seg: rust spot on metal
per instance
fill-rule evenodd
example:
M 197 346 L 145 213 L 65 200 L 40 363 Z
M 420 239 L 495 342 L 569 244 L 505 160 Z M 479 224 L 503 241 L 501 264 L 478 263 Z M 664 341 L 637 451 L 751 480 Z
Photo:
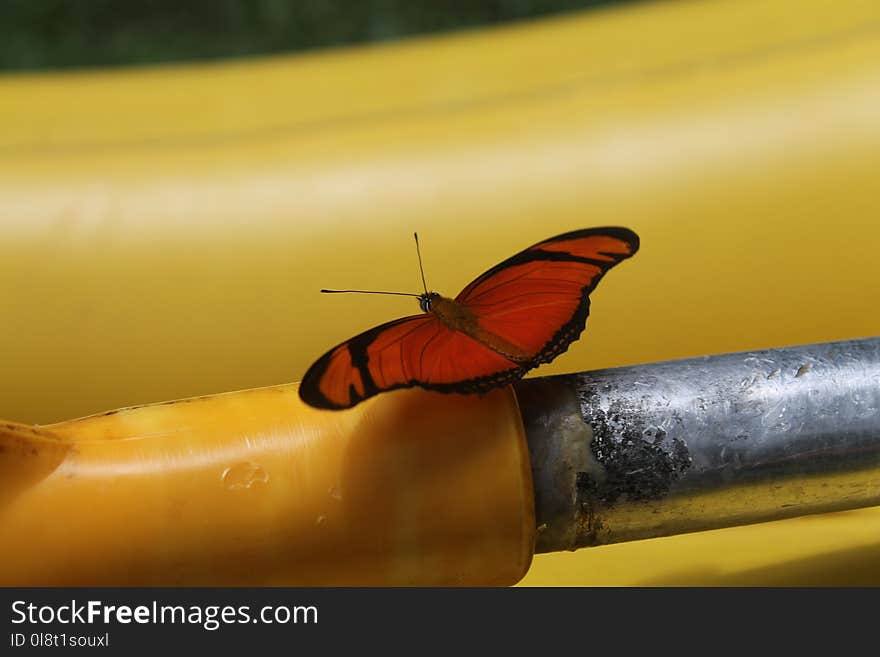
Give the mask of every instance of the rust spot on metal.
M 681 438 L 671 437 L 663 427 L 645 425 L 642 419 L 646 414 L 636 405 L 630 407 L 621 399 L 614 399 L 607 409 L 600 409 L 597 396 L 591 389 L 580 393 L 583 419 L 592 427 L 594 436 L 590 448 L 597 461 L 604 467 L 604 477 L 601 482 L 584 473 L 584 481 L 579 483 L 579 488 L 601 504 L 610 506 L 621 500 L 639 501 L 660 499 L 666 496 L 674 483 L 686 473 L 692 461 L 687 445 Z

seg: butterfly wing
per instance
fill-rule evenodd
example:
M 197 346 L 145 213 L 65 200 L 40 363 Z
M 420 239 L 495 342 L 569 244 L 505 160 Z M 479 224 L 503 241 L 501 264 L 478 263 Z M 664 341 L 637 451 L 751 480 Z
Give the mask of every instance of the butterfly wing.
M 526 370 L 548 362 L 567 349 L 583 330 L 589 311 L 589 295 L 610 268 L 636 253 L 639 247 L 639 238 L 634 232 L 622 227 L 604 227 L 574 231 L 542 241 L 509 258 L 477 278 L 456 297 L 456 301 L 472 311 L 481 329 L 502 337 L 532 356 Z
M 621 228 L 597 228 L 571 232 L 540 242 L 497 265 L 469 284 L 455 300 L 472 311 L 480 327 L 531 355 L 529 361 L 513 361 L 466 333 L 451 329 L 433 313 L 407 317 L 378 326 L 336 346 L 319 359 L 306 373 L 299 389 L 301 398 L 315 408 L 345 409 L 381 392 L 415 386 L 446 392 L 483 392 L 518 380 L 527 371 L 565 351 L 584 329 L 589 307 L 589 294 L 609 268 L 635 253 L 640 242 L 634 232 Z
M 299 388 L 300 397 L 311 406 L 328 409 L 350 408 L 365 399 L 384 391 L 415 386 L 446 392 L 481 392 L 512 382 L 522 376 L 522 368 L 474 339 L 449 328 L 433 315 L 424 314 L 395 320 L 367 331 L 335 347 L 322 357 L 307 371 Z

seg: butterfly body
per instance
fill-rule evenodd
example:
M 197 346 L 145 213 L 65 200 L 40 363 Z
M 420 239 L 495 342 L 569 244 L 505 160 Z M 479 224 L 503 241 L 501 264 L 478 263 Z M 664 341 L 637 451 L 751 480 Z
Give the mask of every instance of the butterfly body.
M 300 387 L 300 396 L 306 403 L 319 408 L 344 410 L 377 393 L 404 387 L 417 386 L 442 392 L 468 393 L 484 392 L 517 380 L 530 370 L 564 352 L 583 330 L 589 311 L 589 294 L 607 270 L 636 252 L 640 243 L 636 234 L 626 228 L 610 227 L 574 231 L 540 242 L 497 265 L 473 281 L 454 300 L 429 291 L 417 296 L 423 314 L 398 319 L 364 332 L 330 350 L 309 368 Z
M 525 349 L 507 340 L 503 337 L 485 329 L 480 326 L 477 314 L 464 305 L 435 293 L 427 293 L 433 295 L 427 309 L 440 320 L 449 329 L 463 333 L 486 346 L 515 363 L 526 363 L 532 358 Z

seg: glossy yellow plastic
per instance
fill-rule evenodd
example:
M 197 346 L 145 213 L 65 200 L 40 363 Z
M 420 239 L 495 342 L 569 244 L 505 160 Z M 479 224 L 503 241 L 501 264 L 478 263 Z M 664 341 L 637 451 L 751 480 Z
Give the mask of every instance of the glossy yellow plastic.
M 321 286 L 420 291 L 411 233 L 419 230 L 429 287 L 452 296 L 477 274 L 530 243 L 569 229 L 612 224 L 629 226 L 643 238 L 640 254 L 611 272 L 594 293 L 586 334 L 541 374 L 878 334 L 880 323 L 880 202 L 877 155 L 880 143 L 880 5 L 874 0 L 702 0 L 644 3 L 513 26 L 377 46 L 217 64 L 0 77 L 0 418 L 45 423 L 121 406 L 293 381 L 327 348 L 368 327 L 418 310 L 411 298 L 319 296 Z M 879 513 L 871 510 L 537 557 L 523 584 L 880 583 Z M 94 540 L 94 562 L 106 556 Z
M 39 428 L 0 424 L 0 456 L 15 451 L 9 462 L 0 461 L 0 583 L 7 585 L 504 585 L 519 581 L 531 562 L 535 531 L 531 473 L 517 404 L 510 388 L 479 398 L 410 391 L 365 403 L 345 414 L 310 409 L 299 400 L 295 384 L 258 389 L 122 410 Z

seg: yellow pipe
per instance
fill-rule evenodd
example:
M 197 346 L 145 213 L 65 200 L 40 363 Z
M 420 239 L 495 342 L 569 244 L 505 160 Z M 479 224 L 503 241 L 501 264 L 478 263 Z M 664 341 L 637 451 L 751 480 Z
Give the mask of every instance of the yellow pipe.
M 880 135 L 880 5 L 874 0 L 699 0 L 641 4 L 509 27 L 382 46 L 209 65 L 0 77 L 0 416 L 25 423 L 48 423 L 109 408 L 293 381 L 328 347 L 384 320 L 417 311 L 405 301 L 385 298 L 321 298 L 320 287 L 417 289 L 419 282 L 410 234 L 420 230 L 429 286 L 451 295 L 486 268 L 542 237 L 592 225 L 629 225 L 642 236 L 639 257 L 596 290 L 585 337 L 540 373 L 555 373 L 705 354 L 875 335 L 880 324 L 877 169 Z M 535 558 L 524 584 L 880 583 L 876 511 L 868 510 Z M 51 457 L 27 476 L 35 478 L 54 462 Z
M 532 558 L 535 528 L 531 475 L 518 407 L 511 388 L 480 397 L 445 396 L 421 391 L 404 391 L 341 414 L 311 409 L 299 401 L 295 385 L 271 387 L 121 410 L 39 428 L 0 424 L 0 454 L 12 454 L 0 463 L 0 528 L 0 582 L 7 585 L 509 585 L 523 577 Z M 30 466 L 23 477 L 21 463 Z

